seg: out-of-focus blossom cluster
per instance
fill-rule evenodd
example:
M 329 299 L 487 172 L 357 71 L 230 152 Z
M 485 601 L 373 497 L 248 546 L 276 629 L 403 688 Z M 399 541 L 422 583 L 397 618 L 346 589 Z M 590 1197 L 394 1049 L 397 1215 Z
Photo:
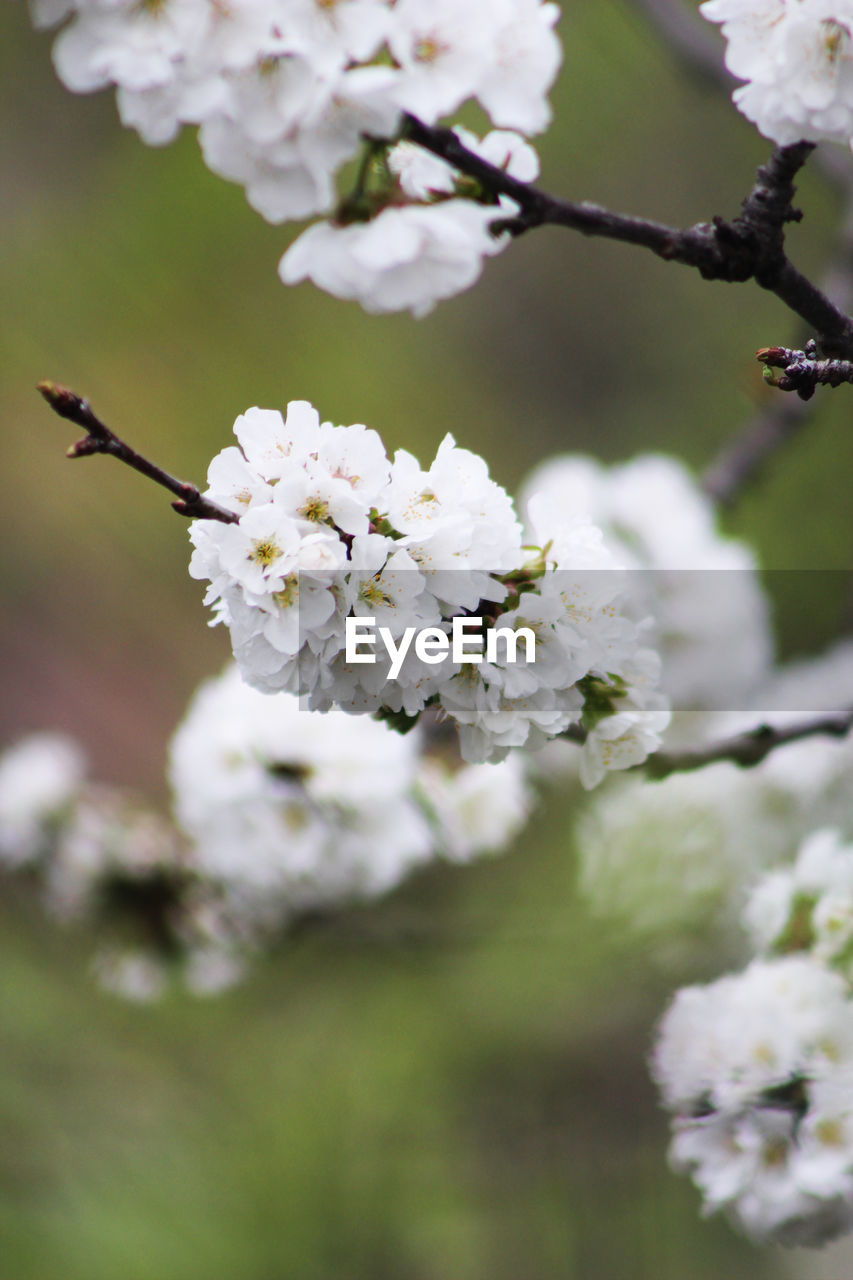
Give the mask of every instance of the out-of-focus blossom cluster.
M 334 911 L 387 894 L 417 867 L 437 858 L 459 863 L 507 848 L 525 821 L 532 800 L 520 755 L 497 765 L 466 765 L 438 727 L 424 726 L 403 738 L 381 722 L 354 718 L 341 711 L 311 712 L 292 695 L 264 696 L 244 684 L 234 667 L 200 689 L 170 748 L 174 822 L 122 791 L 87 782 L 80 750 L 59 735 L 35 735 L 0 756 L 0 873 L 38 884 L 48 911 L 63 921 L 89 924 L 99 939 L 94 968 L 102 985 L 140 1001 L 160 996 L 174 977 L 195 994 L 213 994 L 238 981 L 252 955 L 306 914 Z
M 849 739 L 817 736 L 777 748 L 759 765 L 745 770 L 723 761 L 692 773 L 676 774 L 654 784 L 628 777 L 591 800 L 576 824 L 582 890 L 595 911 L 654 946 L 654 954 L 667 964 L 684 962 L 703 936 L 742 951 L 738 922 L 749 889 L 761 871 L 792 864 L 802 843 L 817 827 L 836 825 L 844 838 L 853 839 L 853 795 L 849 783 L 853 762 L 853 745 Z M 725 738 L 765 722 L 778 727 L 853 704 L 853 643 L 845 640 L 818 658 L 788 663 L 769 675 L 750 696 L 751 711 L 707 715 L 673 713 L 675 739 L 695 746 Z
M 849 144 L 853 138 L 853 3 L 849 0 L 707 0 L 699 9 L 708 20 L 720 24 L 727 41 L 726 64 L 733 75 L 745 82 L 732 95 L 738 108 L 766 136 L 783 145 L 803 140 L 833 140 Z
M 82 785 L 86 764 L 83 754 L 74 742 L 60 734 L 46 732 L 32 735 L 0 759 L 0 849 L 4 866 L 23 867 L 33 862 L 52 841 L 54 827 L 62 821 Z
M 462 757 L 470 762 L 503 759 L 512 747 L 537 748 L 575 725 L 587 731 L 581 763 L 582 781 L 592 787 L 609 771 L 641 763 L 655 747 L 668 718 L 656 686 L 659 664 L 654 651 L 642 645 L 643 627 L 626 612 L 625 580 L 596 526 L 544 495 L 529 502 L 532 547 L 526 547 L 509 496 L 490 478 L 485 461 L 446 436 L 428 470 L 404 450 L 390 461 L 377 434 L 362 425 L 339 427 L 323 422 L 307 402 L 291 402 L 286 415 L 252 408 L 234 424 L 240 448 L 228 447 L 210 464 L 208 496 L 239 516 L 239 522 L 195 521 L 190 574 L 211 583 L 205 600 L 228 627 L 243 679 L 265 692 L 289 691 L 306 698 L 312 708 L 379 714 L 403 728 L 432 706 L 458 725 Z M 347 627 L 367 618 L 375 628 L 371 652 L 348 650 Z M 450 643 L 457 625 L 467 626 L 465 658 Z M 415 634 L 429 631 L 433 654 L 411 643 Z M 525 632 L 533 644 L 509 642 L 506 632 Z
M 844 980 L 811 956 L 798 954 L 753 962 L 742 972 L 707 985 L 681 989 L 662 1022 L 652 1065 L 666 1107 L 675 1113 L 670 1157 L 675 1167 L 690 1173 L 702 1193 L 706 1213 L 724 1209 L 751 1238 L 791 1244 L 820 1244 L 853 1228 L 853 1006 Z
M 383 722 L 351 716 L 340 710 L 309 711 L 291 693 L 269 697 L 247 686 L 232 666 L 219 679 L 203 685 L 173 740 L 170 753 L 170 774 L 177 820 L 193 844 L 192 865 L 203 875 L 224 885 L 235 907 L 256 919 L 271 911 L 277 926 L 286 917 L 380 896 L 395 887 L 414 868 L 439 855 L 455 862 L 508 845 L 527 816 L 530 797 L 518 755 L 498 766 L 466 765 L 443 746 L 434 752 L 427 727 L 399 736 Z M 494 808 L 500 813 L 500 828 L 495 827 Z
M 806 833 L 811 806 L 804 809 L 793 794 L 761 770 L 746 771 L 722 761 L 692 773 L 675 774 L 659 782 L 627 778 L 595 796 L 574 825 L 579 859 L 579 887 L 590 908 L 635 944 L 643 942 L 646 955 L 665 970 L 679 972 L 707 958 L 708 945 L 738 954 L 743 948 L 736 924 L 747 886 L 762 868 L 775 866 L 793 855 L 798 837 Z
M 755 959 L 744 971 L 707 986 L 682 989 L 663 1020 L 653 1065 L 666 1106 L 675 1113 L 671 1156 L 674 1166 L 691 1174 L 710 1213 L 723 1208 L 749 1236 L 792 1244 L 820 1244 L 853 1228 L 853 804 L 849 784 L 853 753 L 850 740 L 813 738 L 777 749 L 758 767 L 738 774 L 725 764 L 648 788 L 643 798 L 624 789 L 622 812 L 598 810 L 598 833 L 587 845 L 587 882 L 596 886 L 596 863 L 608 862 L 600 832 L 604 827 L 621 848 L 607 865 L 611 899 L 619 865 L 627 866 L 629 848 L 667 867 L 667 881 L 651 899 L 660 917 L 667 917 L 664 894 L 677 902 L 681 877 L 696 928 L 702 903 L 688 877 L 716 886 L 717 913 L 730 922 L 739 914 Z M 845 641 L 821 659 L 792 664 L 768 682 L 760 698 L 771 724 L 853 702 L 853 646 Z M 683 824 L 682 848 L 671 846 L 673 823 Z M 640 822 L 647 836 L 644 847 L 637 837 Z M 635 881 L 643 880 L 642 866 L 635 867 Z
M 843 844 L 836 831 L 818 830 L 805 841 L 793 866 L 772 871 L 755 883 L 743 916 L 758 956 L 745 970 L 706 986 L 682 988 L 662 1021 L 652 1066 L 666 1106 L 674 1113 L 671 1161 L 676 1168 L 690 1173 L 703 1195 L 705 1213 L 723 1209 L 754 1239 L 815 1246 L 853 1229 L 853 1001 L 851 997 L 851 939 L 853 935 L 853 846 Z
M 767 677 L 773 663 L 773 641 L 767 600 L 760 583 L 754 552 L 743 543 L 719 534 L 714 507 L 685 465 L 672 456 L 644 454 L 610 468 L 587 456 L 569 453 L 549 460 L 534 471 L 521 490 L 520 506 L 523 511 L 534 494 L 543 494 L 566 509 L 581 514 L 602 530 L 606 545 L 629 573 L 631 598 L 636 619 L 648 619 L 648 642 L 658 650 L 662 665 L 662 684 L 674 710 L 739 710 Z
M 803 844 L 793 865 L 777 869 L 763 877 L 754 887 L 746 905 L 744 919 L 756 951 L 762 954 L 783 954 L 794 951 L 807 951 L 827 966 L 838 969 L 849 982 L 853 976 L 853 844 L 845 843 L 836 829 L 822 829 L 813 833 Z
M 496 216 L 517 211 L 512 203 L 499 208 L 470 182 L 460 191 L 450 170 L 438 163 L 434 182 L 409 181 L 410 163 L 392 152 L 408 113 L 430 125 L 474 99 L 500 130 L 480 143 L 469 135 L 475 149 L 525 181 L 536 174 L 539 164 L 520 136 L 542 132 L 551 117 L 547 97 L 562 58 L 554 27 L 560 11 L 537 0 L 228 0 L 30 0 L 33 17 L 39 27 L 65 23 L 53 46 L 54 63 L 65 86 L 78 93 L 115 85 L 120 118 L 154 146 L 172 141 L 183 125 L 197 125 L 204 160 L 215 173 L 244 186 L 250 204 L 272 223 L 332 213 L 333 220 L 315 225 L 282 260 L 282 277 L 290 282 L 309 276 L 325 289 L 379 311 L 408 308 L 421 315 L 437 301 L 469 286 L 480 272 L 483 258 L 501 247 L 487 229 Z M 337 171 L 361 153 L 362 159 L 354 191 L 340 198 L 336 189 Z

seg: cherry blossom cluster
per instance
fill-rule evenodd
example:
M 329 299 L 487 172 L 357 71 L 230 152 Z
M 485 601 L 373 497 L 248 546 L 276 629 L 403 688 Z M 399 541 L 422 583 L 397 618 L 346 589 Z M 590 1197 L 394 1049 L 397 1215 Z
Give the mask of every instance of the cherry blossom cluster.
M 225 885 L 234 904 L 257 920 L 272 912 L 276 928 L 293 915 L 383 895 L 402 881 L 411 870 L 438 856 L 458 863 L 508 845 L 526 818 L 530 799 L 520 756 L 495 766 L 465 765 L 438 733 L 425 725 L 402 737 L 380 721 L 356 718 L 334 708 L 326 712 L 308 711 L 292 693 L 269 697 L 246 685 L 234 665 L 199 690 L 170 747 L 170 773 L 176 817 L 193 844 L 192 864 L 200 873 Z
M 853 979 L 853 845 L 844 842 L 838 830 L 825 828 L 812 834 L 803 844 L 793 865 L 778 869 L 763 877 L 755 886 L 746 905 L 744 919 L 757 953 L 769 955 L 782 954 L 795 950 L 807 951 L 829 967 L 838 969 L 849 982 Z
M 466 765 L 439 724 L 428 723 L 403 738 L 381 722 L 357 720 L 341 711 L 308 712 L 292 694 L 269 698 L 247 687 L 234 666 L 200 688 L 170 746 L 170 777 L 174 799 L 174 822 L 123 791 L 86 781 L 84 759 L 76 745 L 58 734 L 35 734 L 0 756 L 0 872 L 37 882 L 50 913 L 62 921 L 88 924 L 101 939 L 93 965 L 101 985 L 135 1000 L 160 997 L 174 978 L 194 995 L 213 994 L 241 979 L 253 954 L 306 913 L 335 911 L 388 893 L 414 869 L 438 858 L 460 864 L 507 848 L 526 820 L 532 798 L 522 757 L 516 755 L 498 765 Z
M 808 740 L 782 748 L 754 770 L 734 778 L 733 767 L 719 764 L 691 778 L 672 778 L 648 792 L 647 848 L 658 838 L 657 863 L 664 862 L 681 790 L 682 844 L 665 879 L 657 877 L 657 920 L 673 910 L 662 905 L 666 895 L 676 898 L 679 867 L 694 876 L 711 909 L 717 896 L 730 923 L 739 913 L 755 957 L 745 970 L 706 986 L 682 988 L 662 1022 L 652 1067 L 666 1106 L 674 1113 L 671 1157 L 674 1167 L 689 1173 L 702 1193 L 706 1213 L 722 1210 L 753 1239 L 814 1246 L 853 1229 L 853 813 L 849 787 L 851 743 Z M 799 689 L 798 707 L 849 697 L 853 688 L 853 646 L 845 642 L 820 661 L 794 664 L 767 686 L 766 701 L 782 706 Z M 631 808 L 637 820 L 639 797 L 622 792 L 623 813 L 610 812 L 610 835 L 622 824 L 624 868 L 627 848 L 642 853 L 642 846 L 629 833 Z M 656 897 L 645 883 L 646 901 Z M 820 825 L 830 818 L 839 830 Z
M 66 22 L 54 45 L 54 63 L 65 86 L 78 93 L 115 85 L 120 118 L 153 146 L 170 142 L 184 125 L 197 125 L 204 160 L 215 173 L 244 185 L 249 203 L 272 223 L 333 212 L 334 220 L 316 225 L 282 260 L 282 277 L 290 282 L 309 276 L 338 296 L 360 299 L 368 309 L 427 311 L 435 301 L 467 287 L 479 273 L 483 258 L 500 247 L 487 230 L 499 210 L 469 183 L 458 185 L 445 165 L 434 182 L 415 190 L 405 176 L 409 163 L 392 152 L 408 112 L 429 125 L 475 100 L 499 129 L 534 134 L 544 130 L 551 116 L 546 97 L 562 59 L 554 27 L 560 11 L 542 0 L 332 0 L 54 0 L 30 0 L 34 19 L 40 27 Z M 497 133 L 483 141 L 483 153 L 521 178 L 536 176 L 536 158 L 518 134 Z M 340 198 L 336 189 L 337 171 L 363 152 L 355 191 Z
M 692 773 L 676 774 L 655 784 L 630 778 L 601 792 L 578 818 L 575 829 L 579 858 L 579 888 L 591 911 L 636 945 L 641 942 L 648 960 L 665 971 L 682 974 L 719 953 L 738 956 L 743 946 L 738 927 L 738 915 L 747 887 L 762 868 L 777 867 L 791 857 L 813 811 L 763 767 L 748 772 L 724 761 Z
M 734 76 L 747 82 L 734 91 L 734 100 L 740 111 L 755 124 L 764 135 L 783 145 L 803 140 L 819 141 L 825 139 L 849 143 L 853 140 L 853 3 L 849 0 L 708 0 L 699 7 L 708 20 L 721 24 L 727 43 L 726 64 Z
M 253 409 L 238 418 L 234 428 L 240 447 L 228 447 L 210 464 L 208 497 L 240 517 L 234 524 L 201 519 L 191 526 L 191 575 L 210 582 L 206 600 L 231 633 L 234 654 L 245 681 L 265 692 L 293 691 L 321 711 L 336 705 L 354 714 L 379 714 L 403 729 L 432 706 L 458 726 L 462 757 L 469 762 L 504 759 L 512 747 L 537 748 L 575 725 L 587 731 L 580 770 L 585 785 L 594 786 L 607 771 L 639 764 L 657 745 L 668 718 L 656 686 L 659 664 L 656 653 L 640 644 L 644 630 L 625 610 L 625 580 L 596 527 L 543 495 L 528 504 L 533 547 L 522 547 L 522 532 L 507 493 L 490 477 L 484 460 L 445 438 L 428 470 L 402 449 L 389 461 L 378 435 L 361 424 L 341 428 L 323 422 L 307 402 L 290 402 L 286 418 L 276 411 Z M 348 647 L 350 620 L 369 617 L 385 634 L 386 650 L 358 658 Z M 450 653 L 449 638 L 462 621 L 468 627 L 469 659 Z M 429 656 L 420 646 L 406 645 L 414 632 L 428 633 L 443 654 Z M 531 648 L 510 645 L 505 633 L 519 631 L 535 639 Z
M 661 1024 L 652 1066 L 665 1104 L 674 1114 L 670 1159 L 676 1168 L 689 1172 L 702 1193 L 707 1214 L 722 1209 L 753 1239 L 792 1244 L 818 1245 L 853 1228 L 853 1006 L 844 979 L 807 954 L 794 954 L 753 961 L 745 970 L 707 985 L 681 989 Z
M 480 276 L 485 258 L 502 251 L 510 242 L 509 232 L 493 233 L 497 217 L 512 218 L 519 208 L 509 197 L 500 197 L 497 205 L 472 199 L 472 184 L 448 164 L 410 142 L 402 141 L 391 148 L 382 148 L 372 166 L 376 191 L 371 194 L 372 218 L 342 218 L 318 222 L 299 236 L 281 260 L 280 276 L 289 285 L 307 279 L 338 298 L 357 300 L 369 312 L 391 312 L 408 308 L 417 318 L 428 313 L 438 301 L 466 289 Z M 456 135 L 468 149 L 521 181 L 532 181 L 539 173 L 539 159 L 533 148 L 512 130 L 494 130 L 481 140 L 467 129 L 455 128 Z
M 0 873 L 37 886 L 50 915 L 65 923 L 90 925 L 99 940 L 92 965 L 102 986 L 139 1001 L 162 995 L 172 973 L 194 994 L 209 994 L 230 985 L 240 977 L 244 964 L 234 931 L 223 915 L 221 896 L 213 882 L 204 883 L 189 864 L 187 843 L 173 823 L 128 792 L 88 781 L 86 760 L 76 744 L 62 735 L 42 732 L 24 739 L 0 756 Z

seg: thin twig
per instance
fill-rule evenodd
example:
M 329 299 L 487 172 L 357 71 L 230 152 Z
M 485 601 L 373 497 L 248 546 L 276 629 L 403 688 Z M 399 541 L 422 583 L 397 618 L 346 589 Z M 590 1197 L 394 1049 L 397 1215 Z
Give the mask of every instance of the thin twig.
M 691 772 L 720 761 L 730 761 L 742 767 L 753 767 L 761 763 L 772 752 L 782 746 L 816 736 L 846 737 L 853 726 L 853 710 L 845 710 L 792 724 L 778 727 L 765 724 L 701 747 L 672 752 L 658 752 L 649 757 L 641 768 L 651 778 L 659 780 L 676 773 Z
M 810 400 L 819 384 L 834 387 L 853 382 L 853 361 L 845 360 L 821 359 L 818 355 L 816 345 L 812 339 L 802 350 L 779 347 L 761 348 L 755 356 L 765 367 L 765 381 L 770 385 L 785 392 L 795 392 L 801 400 Z M 772 373 L 772 369 L 782 369 L 781 375 Z
M 828 354 L 853 358 L 853 321 L 789 261 L 784 250 L 784 225 L 802 216 L 792 205 L 795 189 L 793 180 L 814 149 L 814 143 L 802 142 L 775 149 L 767 163 L 759 168 L 753 188 L 743 201 L 741 214 L 729 221 L 718 217 L 682 230 L 648 219 L 617 213 L 593 203 L 562 200 L 516 179 L 468 150 L 450 128 L 427 126 L 407 115 L 403 135 L 474 179 L 493 197 L 507 195 L 520 206 L 518 215 L 495 220 L 493 231 L 509 230 L 514 236 L 543 225 L 560 225 L 587 235 L 612 239 L 646 248 L 666 261 L 674 261 L 697 269 L 704 278 L 734 282 L 753 280 L 776 296 L 805 321 Z
M 661 780 L 675 773 L 693 772 L 717 762 L 729 761 L 746 768 L 758 765 L 776 749 L 791 743 L 818 736 L 846 737 L 853 727 L 853 708 L 778 727 L 764 723 L 753 728 L 699 747 L 670 752 L 660 751 L 653 753 L 641 764 L 633 767 L 629 772 L 642 772 L 651 779 Z M 588 731 L 578 724 L 570 725 L 559 737 L 582 746 L 588 740 Z
M 767 464 L 789 440 L 793 439 L 813 416 L 813 405 L 797 397 L 783 397 L 759 411 L 733 441 L 724 448 L 702 477 L 701 487 L 708 496 L 721 507 L 732 508 L 745 490 L 758 479 Z
M 86 436 L 69 447 L 66 455 L 72 459 L 100 453 L 115 457 L 177 496 L 171 507 L 180 514 L 195 519 L 209 519 L 227 523 L 236 523 L 240 517 L 201 495 L 197 486 L 174 477 L 138 453 L 119 438 L 95 415 L 88 402 L 66 388 L 49 381 L 41 381 L 37 388 L 50 406 L 58 415 L 75 423 L 87 432 Z

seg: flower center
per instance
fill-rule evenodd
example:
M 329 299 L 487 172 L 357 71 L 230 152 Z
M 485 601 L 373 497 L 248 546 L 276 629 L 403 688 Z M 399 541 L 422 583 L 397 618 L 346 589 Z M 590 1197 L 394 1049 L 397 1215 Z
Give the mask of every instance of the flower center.
M 442 53 L 447 52 L 447 46 L 439 41 L 435 36 L 422 36 L 414 45 L 414 59 L 419 62 L 431 63 L 436 61 Z
M 822 21 L 823 33 L 823 41 L 829 62 L 833 65 L 843 51 L 844 43 L 850 36 L 849 29 L 835 19 L 830 18 Z
M 273 540 L 269 539 L 262 539 L 255 543 L 249 558 L 260 564 L 264 567 L 268 567 L 282 554 L 281 550 Z
M 273 598 L 278 605 L 283 608 L 287 608 L 293 605 L 298 599 L 298 575 L 292 574 L 285 579 L 283 587 L 277 592 L 273 593 Z
M 332 523 L 329 513 L 328 503 L 319 497 L 315 497 L 308 500 L 300 512 L 303 517 L 310 521 L 320 523 Z
M 392 606 L 394 603 L 393 599 L 383 591 L 380 585 L 374 578 L 362 585 L 359 591 L 359 598 L 368 605 L 385 605 Z

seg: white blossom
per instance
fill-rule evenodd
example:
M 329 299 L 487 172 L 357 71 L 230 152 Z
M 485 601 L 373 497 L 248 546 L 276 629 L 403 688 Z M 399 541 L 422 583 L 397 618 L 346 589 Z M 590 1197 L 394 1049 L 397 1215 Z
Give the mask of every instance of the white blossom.
M 668 711 L 663 709 L 653 710 L 639 709 L 617 713 L 604 719 L 590 731 L 584 744 L 580 768 L 580 778 L 583 786 L 588 789 L 595 788 L 608 772 L 629 769 L 643 763 L 661 744 L 663 732 L 669 724 L 670 716 Z
M 358 301 L 368 312 L 381 313 L 408 309 L 417 317 L 428 314 L 437 302 L 469 287 L 479 277 L 485 258 L 499 252 L 508 242 L 509 236 L 492 237 L 489 228 L 499 213 L 494 207 L 479 205 L 472 201 L 451 199 L 437 204 L 388 207 L 372 220 L 341 226 L 323 222 L 314 224 L 296 240 L 281 260 L 279 271 L 283 281 L 291 285 L 307 279 L 338 298 Z
M 781 144 L 827 139 L 848 142 L 853 138 L 853 5 L 850 0 L 745 0 L 708 0 L 700 9 L 707 19 L 721 24 L 727 43 L 726 63 L 733 75 L 747 82 L 734 91 L 733 100 L 744 115 L 756 124 L 764 135 Z
M 310 712 L 289 694 L 267 698 L 244 685 L 235 667 L 201 688 L 171 745 L 170 768 L 177 817 L 193 842 L 191 865 L 213 883 L 221 883 L 232 897 L 267 924 L 282 922 L 296 912 L 384 894 L 431 853 L 432 841 L 427 822 L 411 796 L 418 756 L 417 736 L 401 738 L 381 724 L 351 717 L 340 711 Z
M 206 599 L 230 630 L 235 657 L 245 680 L 267 693 L 284 690 L 307 695 L 312 709 L 414 716 L 435 703 L 459 725 L 463 756 L 470 764 L 503 758 L 512 747 L 539 747 L 586 716 L 595 693 L 595 721 L 588 717 L 585 779 L 592 786 L 608 771 L 639 763 L 658 746 L 666 714 L 656 687 L 660 667 L 655 655 L 641 644 L 643 628 L 623 612 L 624 581 L 598 530 L 585 521 L 565 520 L 557 504 L 533 504 L 537 549 L 525 552 L 512 503 L 481 459 L 446 436 L 428 469 L 403 450 L 389 463 L 377 435 L 362 425 L 333 427 L 304 402 L 292 402 L 285 421 L 277 412 L 253 409 L 234 424 L 243 453 L 229 448 L 210 466 L 210 495 L 240 515 L 236 524 L 197 520 L 191 527 L 191 575 L 211 582 Z M 415 647 L 367 655 L 363 662 L 349 652 L 347 622 L 364 616 L 399 645 L 431 627 L 447 649 L 457 621 L 473 616 L 473 658 L 451 654 L 432 663 Z M 520 653 L 505 635 L 528 636 Z
M 82 751 L 71 739 L 56 733 L 43 732 L 30 735 L 8 749 L 0 759 L 0 865 L 14 868 L 31 863 L 43 853 L 50 837 L 52 827 L 70 807 L 82 788 L 86 763 Z
M 453 192 L 463 176 L 447 162 L 411 142 L 403 140 L 391 149 L 387 158 L 388 167 L 396 176 L 405 195 L 418 200 L 427 200 L 435 196 Z M 530 182 L 539 176 L 539 159 L 536 152 L 519 133 L 508 130 L 494 130 L 480 139 L 472 131 L 456 126 L 453 131 L 461 143 L 470 151 L 520 181 Z
M 849 979 L 853 974 L 850 945 L 853 940 L 853 845 L 845 844 L 836 830 L 822 829 L 811 834 L 802 845 L 793 866 L 770 873 L 756 884 L 746 905 L 744 919 L 756 949 L 766 953 L 800 950 L 810 953 L 828 965 L 836 965 Z
M 140 1004 L 152 1003 L 162 998 L 167 990 L 169 979 L 167 967 L 159 958 L 144 950 L 130 949 L 105 948 L 97 953 L 92 964 L 93 975 L 103 989 L 126 1000 Z
M 853 1226 L 853 1010 L 842 979 L 809 957 L 795 956 L 753 963 L 746 970 L 706 986 L 681 989 L 662 1021 L 651 1067 L 667 1107 L 675 1113 L 670 1157 L 675 1168 L 690 1172 L 703 1195 L 706 1213 L 723 1209 L 751 1238 L 791 1244 L 820 1244 Z
M 628 933 L 653 944 L 653 957 L 664 965 L 687 960 L 709 933 L 733 951 L 742 946 L 735 929 L 747 890 L 760 872 L 777 866 L 792 855 L 808 821 L 789 792 L 769 781 L 762 767 L 744 772 L 729 762 L 719 762 L 692 773 L 676 774 L 653 784 L 642 778 L 626 778 L 594 795 L 574 827 L 580 861 L 580 889 L 594 912 Z
M 477 97 L 498 125 L 534 133 L 544 128 L 550 117 L 545 96 L 561 62 L 561 49 L 552 29 L 560 13 L 553 4 L 542 5 L 536 0 L 471 0 L 461 7 L 456 0 L 398 0 L 389 37 L 389 49 L 403 71 L 396 94 L 399 105 L 429 123 L 454 110 L 469 97 Z
M 143 886 L 162 875 L 180 874 L 182 867 L 180 844 L 173 827 L 161 816 L 125 793 L 103 786 L 90 786 L 80 796 L 58 833 L 44 873 L 46 902 L 50 910 L 61 919 L 70 920 L 95 916 L 116 884 Z
M 278 222 L 348 209 L 353 197 L 337 192 L 337 174 L 365 147 L 393 151 L 407 111 L 430 124 L 474 98 L 500 128 L 482 141 L 460 128 L 466 146 L 526 182 L 539 171 L 536 155 L 515 129 L 529 135 L 545 128 L 551 115 L 546 98 L 561 61 L 561 47 L 554 30 L 559 13 L 555 5 L 534 0 L 374 0 L 235 0 L 227 5 L 198 0 L 30 0 L 35 23 L 49 26 L 71 16 L 53 44 L 59 78 L 76 93 L 115 85 L 120 118 L 152 146 L 169 143 L 186 124 L 197 125 L 204 160 L 215 173 L 244 186 L 249 203 L 269 221 Z M 281 276 L 288 282 L 309 278 L 337 296 L 358 299 L 370 310 L 427 312 L 436 302 L 467 287 L 479 276 L 483 260 L 509 242 L 489 236 L 489 223 L 517 211 L 512 203 L 482 204 L 491 197 L 468 189 L 466 200 L 441 202 L 451 207 L 397 206 L 400 188 L 415 200 L 432 200 L 438 191 L 451 191 L 457 179 L 423 153 L 407 163 L 405 142 L 398 150 L 403 168 L 390 160 L 363 222 L 343 217 L 310 228 L 282 259 Z
M 452 763 L 440 755 L 424 757 L 417 772 L 417 794 L 437 828 L 440 854 L 454 862 L 465 863 L 484 853 L 496 853 L 506 848 L 521 831 L 529 813 L 532 801 L 523 760 L 519 755 L 512 755 L 501 763 L 478 765 Z

